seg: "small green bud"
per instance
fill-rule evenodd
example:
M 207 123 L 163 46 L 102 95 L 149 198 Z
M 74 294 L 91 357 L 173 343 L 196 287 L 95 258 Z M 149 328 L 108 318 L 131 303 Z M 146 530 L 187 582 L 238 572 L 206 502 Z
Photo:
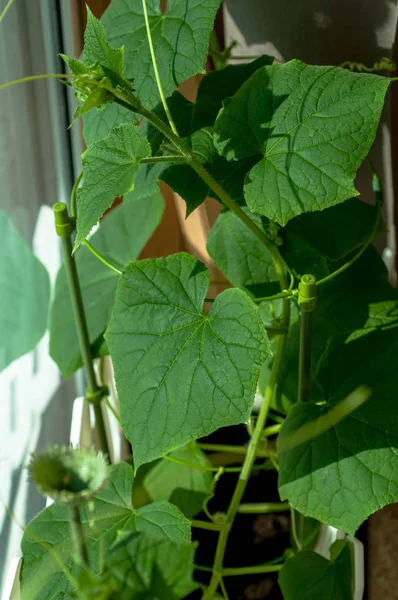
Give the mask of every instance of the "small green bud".
M 38 489 L 43 495 L 51 497 L 57 502 L 68 504 L 87 503 L 101 488 L 107 479 L 108 474 L 107 465 L 103 457 L 92 450 L 75 449 L 55 446 L 45 452 L 34 454 L 29 465 L 29 472 Z

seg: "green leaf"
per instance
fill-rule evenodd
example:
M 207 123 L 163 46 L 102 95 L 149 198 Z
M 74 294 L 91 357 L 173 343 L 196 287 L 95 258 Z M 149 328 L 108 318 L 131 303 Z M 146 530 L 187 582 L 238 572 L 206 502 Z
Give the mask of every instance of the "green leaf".
M 0 258 L 0 328 L 1 332 L 0 351 L 0 372 L 16 359 L 34 349 L 46 331 L 48 308 L 50 293 L 50 283 L 47 271 L 43 265 L 34 255 L 5 212 L 0 211 L 0 235 L 2 240 Z
M 216 266 L 220 268 L 230 282 L 237 286 L 256 284 L 266 282 L 277 281 L 277 276 L 271 255 L 267 249 L 239 218 L 232 211 L 225 211 L 220 213 L 209 234 L 207 242 L 207 249 Z M 248 209 L 244 209 L 258 227 L 264 230 L 261 217 L 253 214 Z
M 128 192 L 133 188 L 135 176 L 141 159 L 150 155 L 150 147 L 148 141 L 140 136 L 138 128 L 127 124 L 123 124 L 112 130 L 106 138 L 91 145 L 83 154 L 83 184 L 77 195 L 78 214 L 77 221 L 77 232 L 74 249 L 78 247 L 89 234 L 92 228 L 111 205 L 114 199 Z
M 371 397 L 358 409 L 328 431 L 280 455 L 280 495 L 301 512 L 346 531 L 352 535 L 369 515 L 383 507 L 398 500 L 396 457 L 397 435 L 396 408 L 396 367 L 394 357 L 397 351 L 397 330 L 375 331 L 344 344 L 344 336 L 336 336 L 329 345 L 321 368 L 328 371 L 319 377 L 327 399 L 327 407 L 308 404 L 295 406 L 289 414 L 280 438 L 306 423 L 310 423 L 351 393 L 360 386 L 367 385 L 371 391 Z
M 280 233 L 284 241 L 281 251 L 287 263 L 300 276 L 306 273 L 312 274 L 318 279 L 322 278 L 336 268 L 334 261 L 340 260 L 351 252 L 367 242 L 373 231 L 377 216 L 378 210 L 375 206 L 363 202 L 356 198 L 352 198 L 343 203 L 324 210 L 301 215 L 290 221 Z M 376 233 L 385 232 L 385 226 L 382 221 Z
M 83 136 L 87 146 L 103 139 L 110 133 L 112 129 L 116 128 L 123 123 L 134 125 L 140 119 L 137 115 L 117 104 L 113 102 L 104 106 L 99 109 L 95 108 L 87 112 L 83 116 Z
M 231 164 L 225 159 L 217 154 L 213 141 L 213 131 L 209 126 L 194 133 L 184 140 L 196 156 L 209 172 L 237 203 L 244 204 L 243 187 L 245 176 L 254 163 L 252 157 Z M 187 218 L 209 196 L 219 199 L 216 195 L 196 172 L 188 164 L 176 164 L 165 168 L 162 172 L 160 178 L 166 183 L 185 200 L 187 207 Z
M 301 551 L 287 561 L 280 572 L 278 579 L 285 600 L 352 600 L 351 579 L 351 561 L 349 547 L 347 541 L 336 541 L 331 548 L 331 561 L 311 551 Z
M 209 471 L 191 468 L 162 458 L 149 472 L 144 479 L 143 485 L 153 500 L 160 501 L 167 500 L 178 506 L 186 517 L 193 517 L 200 512 L 203 502 L 208 495 L 212 484 L 213 474 Z M 184 462 L 204 467 L 212 467 L 211 463 L 205 454 L 199 449 L 194 442 L 175 451 L 170 456 Z
M 71 597 L 73 586 L 59 566 L 54 553 L 60 559 L 72 576 L 76 577 L 78 570 L 73 539 L 71 535 L 67 509 L 60 504 L 53 504 L 37 515 L 30 523 L 24 534 L 21 545 L 23 556 L 21 579 L 21 600 L 52 600 L 59 597 Z M 80 510 L 88 548 L 91 567 L 96 574 L 99 570 L 101 545 L 105 548 L 110 547 L 116 540 L 119 532 L 131 532 L 134 528 L 135 517 L 131 502 L 133 469 L 125 463 L 111 467 L 109 483 L 94 497 L 92 509 L 83 504 Z
M 100 21 L 94 16 L 87 5 L 87 25 L 84 37 L 84 47 L 82 61 L 89 66 L 94 66 L 98 64 L 102 67 L 104 66 L 109 70 L 124 78 L 124 48 L 114 48 L 106 41 L 104 28 Z
M 205 0 L 201 2 L 194 0 L 169 0 L 165 13 L 161 13 L 158 0 L 147 0 L 148 15 L 160 77 L 166 98 L 184 81 L 195 74 L 203 73 L 208 51 L 209 39 L 216 13 L 220 5 L 220 0 Z M 125 45 L 125 61 L 127 77 L 134 78 L 134 85 L 138 95 L 145 106 L 150 109 L 159 103 L 159 94 L 151 59 L 141 0 L 113 0 L 101 20 L 105 28 L 108 41 L 115 46 Z
M 117 600 L 178 600 L 184 598 L 198 586 L 192 580 L 193 563 L 195 547 L 177 544 L 146 534 L 133 534 L 123 539 L 112 548 L 106 559 L 106 565 L 111 574 L 113 586 L 118 593 Z
M 134 568 L 132 572 L 150 590 L 152 571 L 156 565 L 166 582 L 178 591 L 192 586 L 191 575 L 193 567 L 193 545 L 189 546 L 190 524 L 176 508 L 167 503 L 157 503 L 135 511 L 131 504 L 133 473 L 131 466 L 121 463 L 110 468 L 110 480 L 102 490 L 95 495 L 91 505 L 81 505 L 80 512 L 89 553 L 90 564 L 94 575 L 98 575 L 104 552 L 109 552 L 105 559 L 106 568 L 111 570 L 113 579 L 118 579 L 114 569 L 117 564 L 114 545 L 123 540 L 138 528 L 141 532 L 132 534 L 136 544 L 130 548 L 129 556 L 134 556 Z M 67 509 L 63 505 L 53 504 L 37 515 L 29 525 L 22 539 L 23 562 L 21 600 L 52 600 L 59 597 L 71 598 L 74 587 L 60 567 L 57 561 L 61 560 L 65 568 L 75 579 L 79 578 L 80 566 L 76 560 L 73 539 L 71 535 Z M 180 584 L 176 579 L 178 561 L 183 562 L 185 569 L 183 578 L 179 570 Z M 181 540 L 183 544 L 177 544 L 175 540 Z M 162 551 L 167 555 L 162 557 Z
M 245 293 L 237 289 L 227 290 L 217 297 L 210 313 L 204 313 L 202 309 L 209 283 L 209 275 L 202 264 L 189 255 L 182 253 L 170 257 L 130 263 L 120 280 L 115 306 L 106 336 L 115 369 L 115 377 L 120 399 L 122 428 L 134 449 L 134 463 L 136 469 L 142 464 L 161 457 L 195 439 L 208 434 L 219 427 L 246 422 L 251 410 L 260 366 L 268 352 L 268 344 L 257 309 Z
M 274 59 L 273 57 L 265 55 L 253 61 L 245 64 L 233 65 L 229 65 L 225 68 L 207 73 L 201 80 L 199 87 L 192 120 L 192 132 L 208 126 L 213 126 L 223 102 L 227 98 L 233 96 L 247 79 L 258 69 L 266 65 L 271 65 Z
M 299 216 L 289 222 L 283 230 L 283 235 L 290 237 L 295 236 L 303 238 L 308 245 L 314 248 L 314 250 L 331 261 L 338 261 L 366 242 L 371 234 L 376 221 L 378 209 L 374 206 L 366 203 L 356 198 L 352 198 L 343 203 L 324 210 Z M 378 234 L 385 231 L 385 225 L 381 224 Z
M 149 504 L 138 509 L 136 513 L 136 526 L 139 531 L 151 534 L 154 538 L 165 539 L 179 543 L 188 544 L 191 542 L 191 523 L 181 512 L 177 507 L 170 503 L 162 501 Z
M 352 336 L 364 335 L 376 327 L 384 327 L 395 326 L 398 322 L 398 292 L 388 283 L 388 275 L 385 265 L 373 247 L 369 247 L 355 264 L 331 281 L 319 287 L 317 305 L 313 313 L 313 326 L 312 337 L 310 402 L 319 402 L 326 399 L 316 382 L 318 363 L 330 338 L 335 335 L 344 333 L 346 341 Z M 275 406 L 286 413 L 297 401 L 298 360 L 300 333 L 300 322 L 296 319 L 291 324 L 280 369 L 280 382 L 274 398 Z M 271 359 L 261 373 L 266 384 Z M 333 270 L 342 264 L 338 262 L 333 266 Z
M 336 67 L 310 66 L 296 60 L 284 64 L 262 67 L 256 71 L 231 99 L 227 101 L 215 124 L 217 150 L 230 161 L 260 154 L 264 157 L 248 173 L 245 185 L 245 198 L 250 209 L 284 225 L 292 218 L 304 212 L 321 210 L 358 195 L 353 183 L 357 169 L 366 156 L 374 139 L 386 92 L 391 80 L 380 76 L 355 73 Z
M 131 259 L 136 259 L 160 222 L 164 206 L 164 202 L 161 194 L 157 193 L 144 199 L 133 200 L 113 210 L 102 221 L 99 229 L 90 240 L 94 248 L 111 261 L 116 262 L 122 269 Z M 76 263 L 81 287 L 88 328 L 89 339 L 94 357 L 98 356 L 103 334 L 109 322 L 114 301 L 119 275 L 99 261 L 85 246 L 81 246 L 75 254 Z M 68 377 L 82 365 L 82 361 L 73 314 L 66 275 L 62 266 L 56 280 L 55 293 L 50 316 L 50 353 L 64 377 Z

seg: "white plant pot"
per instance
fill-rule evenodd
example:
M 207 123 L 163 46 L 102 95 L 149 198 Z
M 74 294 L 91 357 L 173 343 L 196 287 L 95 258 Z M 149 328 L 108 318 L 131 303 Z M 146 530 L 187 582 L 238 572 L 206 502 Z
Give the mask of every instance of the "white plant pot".
M 349 536 L 343 532 L 333 527 L 323 524 L 321 527 L 321 531 L 316 545 L 313 551 L 330 560 L 330 546 L 336 541 L 346 539 L 350 546 L 352 572 L 353 586 L 353 600 L 363 600 L 365 582 L 364 545 L 357 539 Z

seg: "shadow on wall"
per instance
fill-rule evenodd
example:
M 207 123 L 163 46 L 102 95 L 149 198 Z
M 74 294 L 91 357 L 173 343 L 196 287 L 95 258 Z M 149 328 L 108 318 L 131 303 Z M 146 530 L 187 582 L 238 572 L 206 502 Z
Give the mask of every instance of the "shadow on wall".
M 272 43 L 286 61 L 295 58 L 315 64 L 339 64 L 347 60 L 361 62 L 371 65 L 382 56 L 390 57 L 395 33 L 397 6 L 397 0 L 307 0 L 303 1 L 285 0 L 242 0 L 226 0 L 226 7 L 247 45 Z

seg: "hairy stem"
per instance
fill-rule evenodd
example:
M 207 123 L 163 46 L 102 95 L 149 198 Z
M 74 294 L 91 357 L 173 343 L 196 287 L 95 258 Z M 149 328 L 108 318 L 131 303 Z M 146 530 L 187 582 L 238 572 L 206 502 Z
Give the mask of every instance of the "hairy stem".
M 72 532 L 72 534 L 79 557 L 81 563 L 88 567 L 90 566 L 87 546 L 83 526 L 81 521 L 79 505 L 73 505 L 69 507 L 69 516 Z
M 171 114 L 169 109 L 162 85 L 159 72 L 155 53 L 152 38 L 148 15 L 147 11 L 146 0 L 142 0 L 142 4 L 143 8 L 145 23 L 148 41 L 151 55 L 152 63 L 159 93 L 170 127 L 174 134 L 178 136 L 178 133 Z
M 229 534 L 231 528 L 243 496 L 256 458 L 257 448 L 261 441 L 264 428 L 271 402 L 278 379 L 281 360 L 283 353 L 285 341 L 285 336 L 278 337 L 278 343 L 276 355 L 273 364 L 269 382 L 264 397 L 263 403 L 257 419 L 253 435 L 248 446 L 245 460 L 232 498 L 227 513 L 227 527 L 220 533 L 216 551 L 213 569 L 213 574 L 208 588 L 203 596 L 203 600 L 212 600 L 218 588 L 223 573 L 227 574 L 227 570 L 223 568 L 223 564 L 224 556 Z

